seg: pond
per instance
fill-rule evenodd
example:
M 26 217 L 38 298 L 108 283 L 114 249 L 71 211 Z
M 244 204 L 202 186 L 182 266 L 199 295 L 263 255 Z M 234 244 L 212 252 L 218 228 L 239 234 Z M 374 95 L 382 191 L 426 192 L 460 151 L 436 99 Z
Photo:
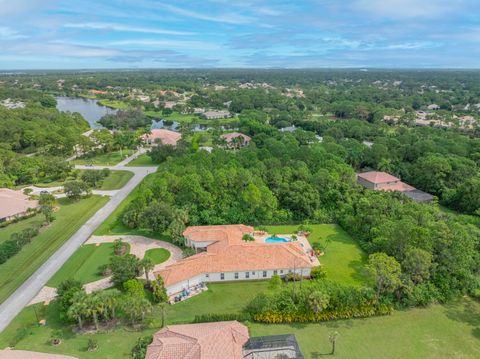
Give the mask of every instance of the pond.
M 113 114 L 117 112 L 117 110 L 109 108 L 105 106 L 98 104 L 97 100 L 87 99 L 82 98 L 64 97 L 57 97 L 57 110 L 62 111 L 79 112 L 89 123 L 91 128 L 103 128 L 97 122 L 100 118 L 107 114 Z
M 180 123 L 179 122 L 162 119 L 154 119 L 152 122 L 151 129 L 163 129 L 161 128 L 169 129 L 173 131 L 179 131 L 180 127 Z

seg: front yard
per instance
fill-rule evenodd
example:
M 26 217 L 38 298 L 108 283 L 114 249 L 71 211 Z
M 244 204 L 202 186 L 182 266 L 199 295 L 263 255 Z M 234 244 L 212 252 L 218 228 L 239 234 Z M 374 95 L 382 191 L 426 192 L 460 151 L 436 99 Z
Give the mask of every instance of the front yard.
M 70 163 L 77 165 L 83 165 L 90 164 L 98 166 L 111 166 L 115 165 L 120 162 L 125 158 L 133 154 L 135 150 L 127 149 L 121 151 L 115 151 L 107 153 L 98 154 L 91 157 L 79 158 L 75 159 Z

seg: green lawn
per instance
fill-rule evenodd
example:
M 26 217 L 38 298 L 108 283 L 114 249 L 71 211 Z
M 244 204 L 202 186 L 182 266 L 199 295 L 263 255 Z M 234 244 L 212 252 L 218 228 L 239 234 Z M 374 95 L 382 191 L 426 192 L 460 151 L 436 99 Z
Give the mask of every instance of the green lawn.
M 122 151 L 122 156 L 120 151 L 115 151 L 107 153 L 99 154 L 92 157 L 84 158 L 78 158 L 70 162 L 79 165 L 91 164 L 99 166 L 110 166 L 115 165 L 121 161 L 125 158 L 133 154 L 135 152 L 131 149 L 127 149 Z
M 428 308 L 421 308 L 396 312 L 390 316 L 363 319 L 347 320 L 315 324 L 275 325 L 251 324 L 251 335 L 270 335 L 290 333 L 295 333 L 305 359 L 318 359 L 330 352 L 331 346 L 328 339 L 330 332 L 338 331 L 337 350 L 334 358 L 363 359 L 393 359 L 416 358 L 434 359 L 439 358 L 480 358 L 480 304 L 470 299 L 464 299 L 448 305 L 435 305 Z
M 0 302 L 2 302 L 32 274 L 37 269 L 68 239 L 99 209 L 110 199 L 103 196 L 91 196 L 91 197 L 75 202 L 65 198 L 59 200 L 60 209 L 55 213 L 56 219 L 53 223 L 46 228 L 17 254 L 6 262 L 0 266 Z M 8 233 L 16 230 L 9 226 L 0 231 L 0 236 L 7 236 Z M 18 226 L 26 226 L 25 222 L 20 222 L 13 225 Z M 33 221 L 38 220 L 42 217 L 35 217 L 29 220 Z
M 349 285 L 362 285 L 365 281 L 365 277 L 363 270 L 366 260 L 366 255 L 349 235 L 337 225 L 329 224 L 318 224 L 316 225 L 310 225 L 312 232 L 308 239 L 310 243 L 319 242 L 327 246 L 325 250 L 325 255 L 319 258 L 320 262 L 326 270 L 328 279 Z M 272 234 L 289 234 L 297 231 L 298 226 L 293 225 L 291 226 L 267 226 L 268 232 Z
M 44 220 L 44 216 L 41 214 L 36 214 L 35 216 L 21 220 L 21 221 L 7 225 L 6 227 L 0 228 L 0 243 L 10 239 L 10 236 L 14 233 L 19 232 L 26 228 L 35 227 L 41 226 Z M 1 269 L 1 264 L 0 267 Z
M 125 110 L 126 109 L 129 107 L 124 101 L 113 100 L 102 99 L 97 102 L 101 105 L 112 108 L 117 109 Z
M 97 189 L 102 190 L 113 190 L 120 189 L 134 176 L 133 172 L 122 170 L 112 170 L 109 175 L 104 179 L 102 183 Z
M 75 279 L 84 284 L 98 280 L 103 278 L 100 271 L 101 266 L 109 263 L 112 255 L 114 255 L 114 243 L 105 243 L 98 246 L 95 244 L 82 245 L 68 260 L 54 276 L 50 280 L 47 285 L 52 287 L 56 287 L 63 281 L 69 279 Z
M 164 262 L 168 260 L 170 257 L 171 253 L 167 250 L 163 248 L 154 248 L 156 249 L 151 249 L 146 251 L 145 253 L 145 257 L 150 258 L 155 264 L 159 264 Z
M 0 334 L 0 348 L 13 345 L 17 349 L 22 349 L 73 355 L 81 359 L 86 358 L 130 358 L 130 352 L 138 337 L 153 333 L 160 329 L 161 318 L 159 306 L 155 308 L 154 319 L 151 327 L 142 331 L 119 329 L 107 333 L 90 335 L 76 335 L 60 320 L 58 306 L 55 302 L 46 307 L 42 304 L 34 305 L 40 318 L 45 318 L 47 322 L 46 326 L 38 326 L 33 306 L 25 307 L 4 332 Z M 245 304 L 259 292 L 267 288 L 268 282 L 256 281 L 251 282 L 221 283 L 208 285 L 209 290 L 186 301 L 167 307 L 166 318 L 167 323 L 191 322 L 196 315 L 212 313 L 239 313 Z M 54 329 L 63 329 L 64 333 L 63 343 L 56 347 L 49 345 L 49 339 Z M 98 340 L 99 348 L 97 352 L 90 353 L 85 350 L 89 337 Z
M 155 118 L 160 118 L 171 121 L 175 121 L 181 123 L 181 124 L 186 123 L 192 123 L 206 125 L 220 125 L 229 124 L 238 121 L 238 119 L 234 117 L 232 118 L 213 120 L 208 120 L 193 114 L 184 115 L 178 112 L 174 112 L 170 115 L 163 115 L 162 112 L 146 111 L 145 114 L 150 117 Z
M 156 165 L 152 160 L 147 154 L 142 154 L 135 159 L 131 161 L 126 165 L 132 167 L 154 166 Z

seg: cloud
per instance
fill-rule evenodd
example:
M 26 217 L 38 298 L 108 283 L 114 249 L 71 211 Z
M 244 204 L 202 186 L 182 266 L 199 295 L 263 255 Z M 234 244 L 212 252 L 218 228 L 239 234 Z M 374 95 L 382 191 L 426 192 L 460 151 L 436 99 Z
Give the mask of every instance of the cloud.
M 206 42 L 198 41 L 157 40 L 147 39 L 133 39 L 131 40 L 122 40 L 110 42 L 109 45 L 116 46 L 157 46 L 161 47 L 182 48 L 195 49 L 206 50 L 221 49 L 221 46 L 216 44 Z
M 22 38 L 26 38 L 26 36 L 21 34 L 17 31 L 8 27 L 0 26 L 0 40 L 13 40 Z
M 355 0 L 353 3 L 354 8 L 358 10 L 370 13 L 376 16 L 383 16 L 396 19 L 417 18 L 431 18 L 442 17 L 458 10 L 460 6 L 465 1 L 439 0 Z
M 246 24 L 252 22 L 254 19 L 250 17 L 239 14 L 233 13 L 222 13 L 213 15 L 210 15 L 196 11 L 189 10 L 179 7 L 172 5 L 160 3 L 155 3 L 155 7 L 161 7 L 170 12 L 182 16 L 206 21 L 223 23 L 232 24 Z
M 179 31 L 163 29 L 156 28 L 152 28 L 138 27 L 126 25 L 111 23 L 94 23 L 91 22 L 87 23 L 68 23 L 63 26 L 69 28 L 87 29 L 98 30 L 106 30 L 124 32 L 149 33 L 155 34 L 174 35 L 194 35 L 195 33 L 191 32 Z

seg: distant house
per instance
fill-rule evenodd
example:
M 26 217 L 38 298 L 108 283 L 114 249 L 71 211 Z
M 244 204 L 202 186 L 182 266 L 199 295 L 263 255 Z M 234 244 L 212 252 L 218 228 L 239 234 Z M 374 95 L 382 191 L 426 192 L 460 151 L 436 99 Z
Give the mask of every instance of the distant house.
M 297 128 L 296 129 L 295 125 L 293 125 L 291 126 L 285 127 L 280 129 L 281 132 L 287 132 L 292 133 L 290 132 L 295 132 Z
M 20 101 L 14 101 L 9 98 L 6 99 L 0 102 L 0 105 L 9 109 L 16 109 L 23 108 L 25 107 L 25 103 Z
M 248 327 L 237 321 L 224 321 L 222 322 L 215 322 L 173 325 L 167 326 L 153 335 L 153 341 L 147 348 L 145 359 L 281 359 L 304 359 L 300 351 L 295 336 L 291 334 L 257 337 L 249 337 Z
M 104 94 L 108 94 L 108 92 L 107 91 L 95 90 L 97 89 L 92 89 L 88 91 L 90 95 Z
M 15 350 L 8 348 L 9 349 L 0 350 L 0 359 L 76 359 L 76 357 L 69 356 L 60 354 L 55 354 L 38 352 L 22 350 Z
M 263 280 L 268 279 L 275 275 L 283 276 L 289 273 L 295 273 L 303 277 L 308 277 L 312 267 L 319 265 L 318 259 L 314 256 L 308 242 L 286 240 L 279 243 L 270 243 L 263 237 L 247 242 L 243 240 L 244 235 L 254 236 L 254 227 L 239 224 L 235 225 L 189 226 L 183 233 L 185 240 L 185 245 L 194 249 L 199 253 L 181 260 L 158 271 L 154 274 L 163 278 L 166 291 L 169 296 L 184 292 L 202 283 L 209 282 L 218 282 L 242 280 Z
M 250 143 L 251 139 L 252 138 L 244 134 L 237 132 L 231 132 L 233 133 L 229 133 L 221 135 L 220 137 L 226 141 L 226 146 L 229 148 L 234 148 L 246 146 Z
M 173 108 L 177 103 L 174 101 L 165 101 L 163 104 L 163 108 L 168 109 L 173 109 Z
M 164 144 L 176 146 L 177 142 L 181 139 L 182 135 L 180 133 L 164 129 L 152 129 L 149 134 L 146 134 L 142 136 L 143 141 L 147 144 L 151 145 L 159 142 L 162 144 Z
M 362 144 L 370 148 L 372 147 L 374 143 L 370 141 L 365 140 L 361 142 L 363 143 Z
M 413 187 L 401 181 L 400 179 L 385 172 L 371 171 L 357 174 L 357 182 L 366 188 L 375 190 L 394 191 L 402 192 L 404 194 L 408 197 L 418 202 L 429 202 L 433 200 L 434 196 Z
M 27 196 L 20 191 L 15 191 L 10 189 L 4 188 L 0 188 L 0 222 L 8 221 L 17 218 L 22 217 L 28 214 L 33 210 L 38 209 L 38 201 L 32 200 Z
M 206 111 L 202 113 L 202 116 L 206 119 L 222 119 L 231 117 L 231 115 L 229 111 L 224 111 L 222 110 L 218 111 L 214 111 L 210 110 L 212 111 Z
M 440 108 L 440 106 L 436 104 L 431 104 L 426 107 L 430 110 L 439 110 Z

